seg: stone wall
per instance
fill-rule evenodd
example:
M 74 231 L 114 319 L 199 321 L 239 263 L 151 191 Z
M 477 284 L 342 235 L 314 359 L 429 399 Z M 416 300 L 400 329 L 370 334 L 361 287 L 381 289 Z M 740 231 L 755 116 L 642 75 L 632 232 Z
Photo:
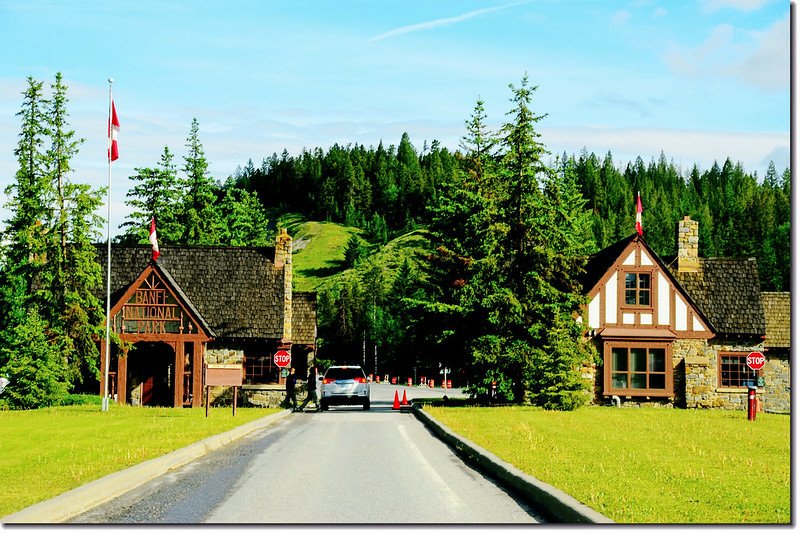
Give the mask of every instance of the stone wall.
M 281 408 L 286 395 L 285 386 L 248 385 L 243 387 L 239 396 L 241 406 L 247 407 Z M 301 397 L 297 394 L 299 402 Z
M 705 340 L 689 339 L 677 339 L 673 344 L 673 357 L 683 361 L 683 371 L 675 374 L 682 374 L 683 380 L 681 405 L 688 408 L 707 407 L 715 407 L 714 402 L 717 377 L 716 355 L 710 349 Z M 676 388 L 676 393 L 680 392 Z
M 223 347 L 207 348 L 205 354 L 205 363 L 210 364 L 244 364 L 244 351 L 240 349 Z
M 737 388 L 719 387 L 718 366 L 720 352 L 731 352 L 748 353 L 752 351 L 762 351 L 762 345 L 745 344 L 734 341 L 728 342 L 713 340 L 706 348 L 704 354 L 691 358 L 687 358 L 686 365 L 686 407 L 715 408 L 734 410 L 747 410 L 747 388 Z M 763 403 L 764 388 L 760 388 L 756 391 Z
M 763 394 L 761 397 L 762 409 L 769 412 L 784 413 L 789 413 L 791 409 L 790 381 L 791 377 L 788 351 L 775 355 L 767 354 L 767 360 L 762 372 L 764 379 L 764 385 Z

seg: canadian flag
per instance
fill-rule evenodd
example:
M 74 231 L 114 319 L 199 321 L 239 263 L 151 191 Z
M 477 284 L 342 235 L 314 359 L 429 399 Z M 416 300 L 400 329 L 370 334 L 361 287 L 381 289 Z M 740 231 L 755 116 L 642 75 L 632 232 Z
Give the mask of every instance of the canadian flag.
M 639 192 L 637 192 L 636 218 L 636 229 L 637 233 L 641 236 L 643 235 L 642 216 L 642 205 L 641 198 Z
M 156 262 L 160 254 L 158 245 L 155 221 L 154 216 L 151 219 L 151 226 L 150 230 L 149 241 L 152 245 L 152 260 Z
M 118 149 L 117 137 L 120 127 L 114 103 L 112 98 L 111 103 L 108 132 L 109 140 L 109 151 L 108 156 L 110 161 L 114 161 L 118 159 L 119 156 Z

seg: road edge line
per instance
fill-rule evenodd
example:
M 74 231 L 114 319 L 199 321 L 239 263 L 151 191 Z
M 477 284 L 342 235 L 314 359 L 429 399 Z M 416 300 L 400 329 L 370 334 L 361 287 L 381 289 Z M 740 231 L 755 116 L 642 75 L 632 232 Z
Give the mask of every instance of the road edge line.
M 527 503 L 544 512 L 551 518 L 563 523 L 609 524 L 614 521 L 589 507 L 563 491 L 528 474 L 467 439 L 455 433 L 424 411 L 420 405 L 413 405 L 414 415 L 439 438 L 455 450 L 459 456 L 523 498 Z
M 250 433 L 268 426 L 289 415 L 292 411 L 287 409 L 241 425 L 222 433 L 214 435 L 159 457 L 154 458 L 87 483 L 56 496 L 0 518 L 1 524 L 38 524 L 63 522 L 136 488 L 160 475 L 200 457 Z

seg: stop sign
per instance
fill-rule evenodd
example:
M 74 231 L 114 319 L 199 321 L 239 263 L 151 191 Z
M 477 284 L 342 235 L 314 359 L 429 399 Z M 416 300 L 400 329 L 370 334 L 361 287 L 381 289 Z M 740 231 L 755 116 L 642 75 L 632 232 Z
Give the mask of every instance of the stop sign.
M 746 363 L 748 367 L 754 370 L 760 370 L 765 364 L 765 357 L 762 353 L 758 352 L 751 352 L 746 359 Z
M 288 366 L 291 361 L 291 355 L 285 350 L 279 350 L 274 354 L 274 359 L 275 365 L 282 368 Z

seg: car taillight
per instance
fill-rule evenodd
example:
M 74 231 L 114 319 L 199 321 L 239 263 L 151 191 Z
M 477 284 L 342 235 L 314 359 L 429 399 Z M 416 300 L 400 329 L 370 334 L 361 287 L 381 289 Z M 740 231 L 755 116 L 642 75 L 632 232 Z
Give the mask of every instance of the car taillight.
M 366 383 L 366 378 L 364 377 L 355 377 L 354 380 L 355 381 L 358 383 Z
M 334 382 L 334 379 L 330 378 L 324 378 L 323 380 L 323 384 L 329 384 Z

